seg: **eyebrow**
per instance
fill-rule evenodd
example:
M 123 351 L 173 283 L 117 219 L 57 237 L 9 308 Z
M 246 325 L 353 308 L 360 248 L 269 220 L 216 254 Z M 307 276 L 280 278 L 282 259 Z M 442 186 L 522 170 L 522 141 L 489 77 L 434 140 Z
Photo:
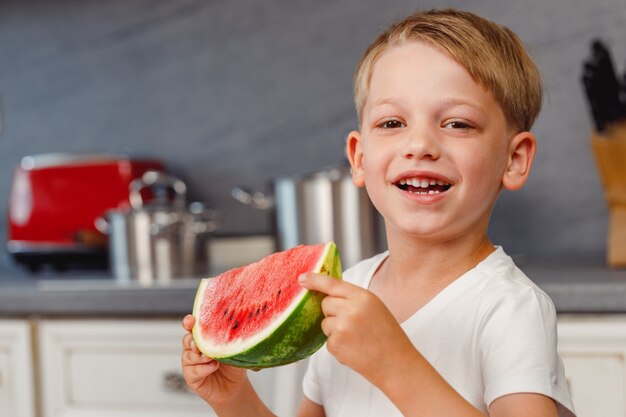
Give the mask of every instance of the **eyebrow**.
M 388 104 L 394 105 L 397 104 L 397 100 L 393 98 L 387 97 L 389 98 L 383 98 L 375 100 L 372 102 L 370 107 L 373 107 Z
M 483 106 L 476 102 L 470 100 L 459 98 L 448 98 L 443 100 L 442 104 L 446 106 L 454 106 L 459 105 L 468 106 L 477 110 L 484 114 L 488 114 L 486 110 Z
M 478 103 L 474 101 L 462 98 L 449 97 L 443 100 L 441 104 L 450 105 L 468 105 L 479 109 L 484 110 L 484 107 Z M 377 99 L 372 102 L 372 106 L 387 104 L 395 104 L 399 101 L 392 97 L 385 97 Z
M 440 104 L 445 107 L 454 106 L 467 106 L 474 109 L 478 111 L 484 115 L 487 115 L 487 111 L 483 106 L 478 103 L 471 100 L 460 98 L 451 97 L 443 100 Z M 402 105 L 397 100 L 391 97 L 385 97 L 373 101 L 369 107 L 371 109 L 384 105 Z

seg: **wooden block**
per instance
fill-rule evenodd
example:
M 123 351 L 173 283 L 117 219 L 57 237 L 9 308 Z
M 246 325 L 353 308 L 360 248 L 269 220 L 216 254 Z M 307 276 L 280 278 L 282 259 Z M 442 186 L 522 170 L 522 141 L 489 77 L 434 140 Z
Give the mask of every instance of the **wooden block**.
M 616 128 L 605 135 L 593 134 L 591 140 L 591 144 L 604 189 L 606 198 L 609 205 L 622 205 L 626 206 L 626 124 L 624 127 Z
M 608 236 L 607 247 L 607 261 L 610 266 L 615 267 L 626 267 L 626 207 L 613 207 L 610 211 L 610 216 Z
M 607 261 L 610 266 L 617 267 L 626 267 L 626 122 L 618 125 L 614 125 L 603 134 L 593 133 L 591 137 L 591 145 L 603 186 L 606 200 L 610 211 L 609 228 L 607 240 Z

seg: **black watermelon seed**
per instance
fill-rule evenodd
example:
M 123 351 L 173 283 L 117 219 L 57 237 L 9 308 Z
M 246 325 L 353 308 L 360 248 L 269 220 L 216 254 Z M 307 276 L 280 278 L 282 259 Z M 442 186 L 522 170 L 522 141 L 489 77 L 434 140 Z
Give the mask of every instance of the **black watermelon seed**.
M 256 315 L 259 315 L 260 311 L 260 308 L 257 308 L 256 313 Z
M 252 318 L 253 314 L 253 312 L 250 312 L 248 318 Z
M 226 315 L 228 313 L 228 309 L 227 307 L 224 311 L 223 315 Z
M 264 312 L 267 310 L 267 306 L 266 302 L 263 306 L 263 310 Z
M 231 313 L 229 317 L 229 321 L 233 321 L 232 320 L 234 316 L 234 313 Z
M 233 330 L 237 329 L 237 328 L 239 324 L 239 322 L 240 321 L 236 320 L 232 328 Z

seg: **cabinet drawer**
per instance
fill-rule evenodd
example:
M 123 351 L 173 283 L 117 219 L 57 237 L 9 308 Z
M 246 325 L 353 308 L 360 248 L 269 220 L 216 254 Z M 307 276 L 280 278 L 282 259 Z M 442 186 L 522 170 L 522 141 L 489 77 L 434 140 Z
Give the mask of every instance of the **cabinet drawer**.
M 42 417 L 209 417 L 215 415 L 206 403 L 187 389 L 180 370 L 183 331 L 180 320 L 108 320 L 86 319 L 82 320 L 41 320 L 38 330 L 42 407 Z M 306 365 L 306 360 L 292 365 L 248 373 L 249 378 L 263 402 L 278 415 L 295 415 L 301 396 L 300 381 Z
M 42 396 L 43 401 L 42 416 L 68 417 L 111 416 L 212 416 L 212 411 L 201 399 L 186 389 L 180 370 L 181 339 L 184 333 L 179 321 L 101 321 L 97 320 L 79 321 L 42 321 L 39 329 Z
M 121 347 L 109 349 L 77 349 L 71 351 L 65 356 L 67 376 L 67 392 L 73 404 L 114 405 L 149 407 L 182 407 L 189 408 L 196 400 L 185 390 L 179 370 L 176 366 L 180 359 L 180 354 L 169 349 L 161 348 L 146 348 L 144 352 L 136 351 L 132 346 L 127 349 Z M 206 409 L 206 404 L 201 405 Z

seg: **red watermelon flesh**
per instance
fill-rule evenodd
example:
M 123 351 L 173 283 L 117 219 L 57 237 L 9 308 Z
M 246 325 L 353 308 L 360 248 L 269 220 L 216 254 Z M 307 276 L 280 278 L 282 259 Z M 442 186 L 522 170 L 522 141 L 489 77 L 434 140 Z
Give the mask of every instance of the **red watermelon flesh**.
M 325 243 L 313 246 L 302 246 L 270 255 L 262 261 L 228 271 L 214 278 L 205 291 L 213 293 L 211 297 L 206 297 L 201 307 L 200 317 L 205 319 L 199 323 L 203 334 L 210 335 L 215 343 L 226 343 L 238 338 L 246 338 L 257 333 L 270 323 L 288 307 L 298 293 L 305 291 L 297 282 L 297 277 L 302 273 L 312 271 L 316 265 L 325 248 Z M 245 306 L 238 309 L 234 306 Z
M 308 246 L 302 245 L 286 251 L 275 253 L 255 263 L 228 271 L 214 278 L 203 279 L 200 284 L 194 305 L 193 313 L 196 318 L 193 334 L 197 346 L 204 354 L 230 364 L 254 369 L 281 365 L 299 360 L 313 353 L 325 342 L 325 336 L 321 330 L 322 311 L 321 306 L 322 294 L 305 289 L 299 285 L 297 279 L 300 274 L 307 272 L 317 272 L 341 279 L 341 266 L 336 246 L 333 242 Z

